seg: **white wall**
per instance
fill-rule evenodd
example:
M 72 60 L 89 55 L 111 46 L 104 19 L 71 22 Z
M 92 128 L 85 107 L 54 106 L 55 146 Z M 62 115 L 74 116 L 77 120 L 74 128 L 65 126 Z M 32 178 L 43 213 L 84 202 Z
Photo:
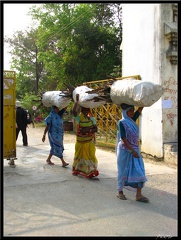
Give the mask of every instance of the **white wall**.
M 122 58 L 123 66 L 123 76 L 140 75 L 143 81 L 150 81 L 164 86 L 169 76 L 175 76 L 175 71 L 165 56 L 168 45 L 163 32 L 163 15 L 168 18 L 168 13 L 164 14 L 161 4 L 134 4 L 123 4 L 123 43 L 122 47 L 123 53 L 123 60 Z M 176 135 L 171 133 L 173 129 L 169 129 L 169 124 L 166 118 L 165 118 L 169 111 L 162 108 L 162 102 L 165 96 L 165 92 L 161 99 L 149 107 L 144 107 L 140 121 L 141 151 L 154 155 L 158 157 L 163 157 L 163 145 L 166 138 L 169 143 L 171 137 L 174 142 Z M 167 99 L 170 99 L 170 93 L 168 93 Z M 167 83 L 167 89 L 170 88 L 168 81 Z M 174 130 L 176 127 L 174 122 Z M 168 10 L 170 12 L 170 5 Z M 167 68 L 168 64 L 170 68 Z M 164 133 L 166 131 L 166 136 Z

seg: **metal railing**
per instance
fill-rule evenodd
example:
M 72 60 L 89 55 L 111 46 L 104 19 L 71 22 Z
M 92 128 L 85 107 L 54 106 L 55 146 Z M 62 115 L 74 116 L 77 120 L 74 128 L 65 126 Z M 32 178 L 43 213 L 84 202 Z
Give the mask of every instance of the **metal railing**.
M 101 106 L 97 108 L 92 108 L 92 112 L 96 120 L 97 125 L 98 127 L 98 131 L 96 135 L 97 139 L 101 139 L 101 141 L 103 140 L 106 142 L 110 142 L 115 141 L 117 132 L 117 124 L 118 120 L 122 118 L 122 112 L 120 106 L 116 105 L 117 104 L 105 103 L 107 104 Z M 141 79 L 140 75 L 134 75 L 132 76 L 120 77 L 112 79 L 101 80 L 88 82 L 84 82 L 83 85 L 85 85 L 90 88 L 95 89 L 96 89 L 111 82 L 113 83 L 114 81 L 126 79 L 130 79 L 132 78 L 137 80 L 141 80 Z M 137 120 L 136 123 L 139 124 L 139 120 Z

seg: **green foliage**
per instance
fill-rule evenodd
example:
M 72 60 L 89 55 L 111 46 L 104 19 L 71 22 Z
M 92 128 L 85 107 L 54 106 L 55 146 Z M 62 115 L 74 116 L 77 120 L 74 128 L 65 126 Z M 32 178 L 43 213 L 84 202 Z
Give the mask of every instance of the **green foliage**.
M 70 84 L 74 86 L 80 85 L 84 82 L 105 79 L 111 77 L 121 76 L 121 55 L 120 46 L 122 39 L 121 14 L 121 7 L 120 3 L 49 3 L 43 4 L 38 7 L 34 6 L 30 11 L 31 16 L 39 22 L 39 26 L 35 29 L 31 29 L 24 32 L 20 31 L 15 34 L 12 39 L 5 39 L 5 42 L 8 42 L 12 48 L 11 54 L 12 56 L 12 67 L 17 73 L 17 77 L 16 94 L 18 99 L 25 99 L 25 102 L 28 101 L 24 96 L 28 96 L 33 95 L 39 98 L 42 92 L 56 90 L 62 90 L 64 87 L 64 83 Z M 48 112 L 45 108 L 42 112 Z
M 17 79 L 16 90 L 18 98 L 21 94 L 25 95 L 25 93 L 38 94 L 38 92 L 46 78 L 46 76 L 42 74 L 44 70 L 42 62 L 38 60 L 37 56 L 38 54 L 38 49 L 36 44 L 37 38 L 37 30 L 32 29 L 29 31 L 19 31 L 15 34 L 14 34 L 12 39 L 10 38 L 5 38 L 4 41 L 8 43 L 12 48 L 11 52 L 12 58 L 12 62 L 11 69 L 15 69 L 17 73 L 16 76 Z
M 121 30 L 120 23 L 117 27 L 114 20 L 118 7 L 120 11 L 120 4 L 44 4 L 41 9 L 34 9 L 32 15 L 41 22 L 38 32 L 38 39 L 37 43 L 40 50 L 38 55 L 44 63 L 47 72 L 49 84 L 47 85 L 52 87 L 52 83 L 53 81 L 59 90 L 65 82 L 75 86 L 81 84 L 86 81 L 90 81 L 107 78 L 116 68 L 116 67 L 121 65 L 120 53 L 121 35 Z
M 16 95 L 16 99 L 20 101 L 23 108 L 28 109 L 32 116 L 33 116 L 35 112 L 32 108 L 32 106 L 34 106 L 39 107 L 37 106 L 41 103 L 40 98 L 39 98 L 35 95 L 33 95 L 29 93 L 25 93 L 25 95 L 18 96 L 18 98 Z
M 36 95 L 34 95 L 30 93 L 25 93 L 25 95 L 22 95 L 18 97 L 15 98 L 20 101 L 23 108 L 28 109 L 31 114 L 34 120 L 37 116 L 41 115 L 43 119 L 50 113 L 51 107 L 45 107 L 41 105 L 41 98 Z M 33 108 L 31 107 L 36 106 L 36 110 L 31 109 Z

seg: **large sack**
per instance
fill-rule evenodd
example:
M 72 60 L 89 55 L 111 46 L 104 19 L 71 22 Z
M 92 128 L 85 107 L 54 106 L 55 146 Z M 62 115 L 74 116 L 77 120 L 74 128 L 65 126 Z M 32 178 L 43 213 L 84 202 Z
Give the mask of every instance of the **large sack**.
M 131 105 L 142 107 L 150 106 L 160 99 L 164 92 L 164 88 L 161 85 L 150 82 L 132 79 L 126 79 L 122 80 L 118 80 L 114 82 L 111 86 L 110 97 L 112 101 L 114 104 L 118 104 L 125 103 Z
M 95 108 L 105 104 L 107 102 L 103 100 L 102 100 L 97 93 L 91 93 L 91 91 L 93 91 L 94 90 L 86 86 L 79 86 L 75 88 L 73 92 L 73 97 L 74 103 L 76 100 L 76 94 L 79 94 L 79 105 L 86 108 Z M 86 93 L 89 92 L 90 91 L 90 93 Z
M 71 100 L 71 98 L 66 96 L 62 91 L 49 91 L 45 92 L 42 96 L 42 101 L 43 105 L 47 107 L 51 107 L 52 105 L 56 106 L 61 109 L 68 106 Z

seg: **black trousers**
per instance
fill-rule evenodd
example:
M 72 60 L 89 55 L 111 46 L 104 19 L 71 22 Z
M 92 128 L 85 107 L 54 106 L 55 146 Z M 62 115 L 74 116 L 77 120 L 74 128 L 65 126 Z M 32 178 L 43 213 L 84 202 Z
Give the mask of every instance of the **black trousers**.
M 23 145 L 28 145 L 27 136 L 26 130 L 26 126 L 22 126 L 17 128 L 16 129 L 16 140 L 17 140 L 20 130 L 22 134 L 22 136 Z

